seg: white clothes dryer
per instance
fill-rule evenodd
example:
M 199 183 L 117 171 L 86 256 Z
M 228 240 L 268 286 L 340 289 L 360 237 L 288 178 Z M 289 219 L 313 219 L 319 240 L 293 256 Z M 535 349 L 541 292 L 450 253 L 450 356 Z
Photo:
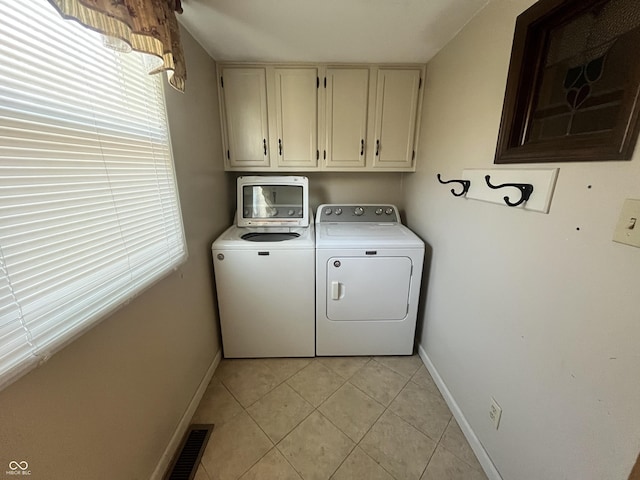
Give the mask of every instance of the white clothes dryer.
M 308 200 L 308 180 L 303 177 L 239 177 L 238 182 L 238 200 L 236 224 L 228 228 L 212 245 L 212 251 L 224 356 L 228 358 L 287 357 L 307 357 L 315 355 L 315 239 L 313 223 L 309 223 Z
M 397 208 L 392 205 L 375 205 L 331 204 L 318 207 L 316 218 L 316 355 L 409 355 L 413 353 L 415 331 L 424 255 L 424 242 L 401 223 Z

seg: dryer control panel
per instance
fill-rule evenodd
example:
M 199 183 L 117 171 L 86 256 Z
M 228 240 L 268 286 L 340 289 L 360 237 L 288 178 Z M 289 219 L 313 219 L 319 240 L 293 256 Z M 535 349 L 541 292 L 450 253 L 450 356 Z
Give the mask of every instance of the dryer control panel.
M 316 218 L 316 223 L 352 223 L 357 222 L 382 223 L 400 223 L 400 217 L 396 206 L 388 204 L 323 204 L 318 207 Z

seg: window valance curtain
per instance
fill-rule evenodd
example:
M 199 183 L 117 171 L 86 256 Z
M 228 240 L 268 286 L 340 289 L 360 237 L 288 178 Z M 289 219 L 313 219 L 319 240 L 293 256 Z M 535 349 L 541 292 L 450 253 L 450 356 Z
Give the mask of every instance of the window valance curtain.
M 181 0 L 48 0 L 65 18 L 75 20 L 83 25 L 104 35 L 109 46 L 121 49 L 131 49 L 155 56 L 158 61 L 150 65 L 150 74 L 167 71 L 170 84 L 179 91 L 185 90 L 186 71 L 183 53 L 179 35 L 179 28 L 175 13 L 182 13 Z

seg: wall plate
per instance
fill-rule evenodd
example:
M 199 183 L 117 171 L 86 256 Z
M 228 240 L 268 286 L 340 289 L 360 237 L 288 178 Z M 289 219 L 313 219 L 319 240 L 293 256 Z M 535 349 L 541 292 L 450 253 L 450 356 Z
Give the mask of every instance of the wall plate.
M 626 199 L 623 206 L 616 228 L 614 232 L 613 241 L 637 247 L 640 247 L 640 200 L 636 199 Z
M 512 186 L 493 190 L 486 185 L 485 176 L 490 175 L 491 185 L 499 185 L 505 183 L 528 183 L 533 185 L 534 189 L 528 201 L 517 207 L 510 207 L 544 213 L 548 214 L 559 170 L 559 168 L 551 169 L 464 169 L 462 175 L 462 179 L 472 181 L 466 198 L 484 201 L 505 206 L 504 196 L 508 196 L 512 202 L 517 202 L 521 196 L 520 191 Z

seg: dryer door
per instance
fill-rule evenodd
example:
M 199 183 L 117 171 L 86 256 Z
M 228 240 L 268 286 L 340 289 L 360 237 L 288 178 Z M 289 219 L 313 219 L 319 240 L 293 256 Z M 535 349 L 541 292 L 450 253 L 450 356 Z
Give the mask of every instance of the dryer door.
M 339 321 L 402 320 L 407 316 L 412 270 L 412 260 L 408 257 L 333 257 L 328 260 L 327 269 L 327 297 L 326 303 L 327 316 L 330 320 Z

